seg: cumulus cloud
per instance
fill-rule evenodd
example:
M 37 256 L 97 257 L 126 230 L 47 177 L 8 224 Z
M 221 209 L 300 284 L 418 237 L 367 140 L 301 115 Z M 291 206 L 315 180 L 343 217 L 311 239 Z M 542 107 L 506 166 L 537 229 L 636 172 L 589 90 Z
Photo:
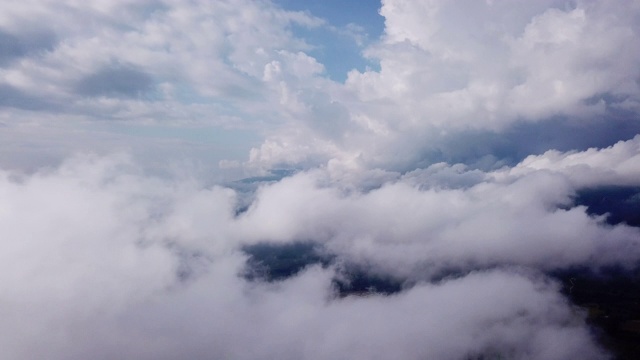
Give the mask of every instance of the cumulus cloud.
M 530 155 L 509 172 L 516 174 L 545 169 L 566 174 L 577 186 L 585 187 L 603 185 L 620 185 L 637 186 L 640 175 L 640 170 L 637 165 L 640 161 L 640 135 L 636 135 L 632 140 L 619 142 L 605 149 L 591 148 L 585 151 L 564 153 L 554 150 L 548 151 L 540 155 Z
M 638 61 L 640 50 L 632 39 L 638 34 L 638 3 L 630 1 L 620 8 L 592 2 L 543 1 L 525 4 L 499 2 L 383 1 L 380 12 L 385 18 L 385 32 L 379 43 L 369 47 L 365 53 L 380 62 L 380 70 L 351 71 L 342 89 L 327 90 L 334 102 L 344 104 L 350 115 L 340 136 L 306 150 L 301 146 L 323 136 L 298 122 L 295 132 L 279 133 L 268 140 L 260 151 L 265 156 L 253 156 L 252 160 L 275 163 L 300 161 L 278 155 L 291 148 L 298 154 L 306 153 L 318 163 L 339 159 L 347 164 L 358 158 L 370 167 L 392 167 L 405 172 L 420 162 L 483 160 L 486 164 L 499 148 L 489 148 L 488 137 L 494 143 L 502 143 L 506 153 L 491 161 L 516 163 L 526 156 L 522 151 L 542 152 L 562 144 L 544 135 L 557 133 L 582 150 L 592 146 L 608 146 L 618 140 L 590 134 L 584 130 L 590 124 L 600 129 L 630 128 L 637 132 Z M 453 149 L 450 143 L 461 139 L 468 151 Z M 540 143 L 532 143 L 527 133 L 543 133 Z M 274 145 L 285 149 L 274 151 Z M 624 121 L 618 117 L 625 112 Z
M 104 123 L 109 121 L 147 127 L 152 132 L 163 126 L 188 126 L 230 132 L 240 129 L 257 134 L 279 122 L 282 114 L 279 101 L 272 98 L 272 87 L 263 77 L 266 67 L 279 63 L 286 64 L 286 81 L 295 81 L 323 71 L 323 66 L 301 52 L 311 48 L 303 39 L 294 35 L 291 29 L 323 26 L 323 21 L 307 13 L 284 10 L 267 1 L 209 1 L 191 2 L 169 1 L 118 1 L 109 3 L 57 2 L 33 0 L 20 4 L 0 4 L 0 53 L 0 115 L 12 139 L 25 130 L 24 124 L 29 122 L 29 138 L 39 138 L 40 143 L 52 149 L 51 154 L 58 162 L 73 153 L 46 135 L 61 128 L 72 136 L 89 139 L 77 142 L 80 151 L 95 151 L 94 146 L 112 148 L 114 143 L 135 143 L 139 136 L 132 131 L 124 134 Z M 167 144 L 174 152 L 183 151 L 180 145 L 191 140 L 175 135 L 177 144 Z M 235 156 L 235 160 L 244 159 L 249 149 L 257 144 L 243 140 L 243 157 Z M 143 158 L 149 155 L 125 145 L 116 150 L 132 150 Z M 207 163 L 210 159 L 193 151 L 190 155 Z M 202 140 L 195 146 L 204 146 Z
M 343 84 L 327 78 L 325 66 L 312 56 L 313 49 L 295 29 L 324 27 L 329 29 L 333 26 L 307 12 L 288 11 L 269 2 L 236 0 L 192 3 L 165 1 L 136 2 L 122 1 L 104 5 L 68 2 L 63 12 L 53 3 L 36 0 L 1 9 L 0 28 L 7 59 L 2 61 L 0 92 L 4 122 L 12 132 L 24 122 L 30 122 L 36 137 L 52 124 L 78 129 L 99 119 L 149 125 L 167 124 L 216 127 L 221 131 L 240 128 L 260 134 L 264 142 L 243 142 L 249 157 L 234 157 L 229 161 L 245 161 L 246 173 L 263 174 L 270 168 L 328 165 L 350 168 L 382 168 L 405 172 L 437 162 L 462 162 L 486 169 L 515 164 L 528 155 L 552 149 L 566 150 L 610 146 L 630 132 L 637 132 L 638 70 L 637 23 L 638 5 L 632 0 L 617 8 L 593 2 L 542 1 L 516 5 L 505 2 L 462 3 L 385 1 L 379 10 L 386 24 L 383 36 L 364 50 L 365 56 L 379 64 L 379 69 L 352 70 Z M 90 124 L 85 132 L 98 131 L 114 136 L 114 130 Z M 61 146 L 51 142 L 50 147 L 60 150 Z

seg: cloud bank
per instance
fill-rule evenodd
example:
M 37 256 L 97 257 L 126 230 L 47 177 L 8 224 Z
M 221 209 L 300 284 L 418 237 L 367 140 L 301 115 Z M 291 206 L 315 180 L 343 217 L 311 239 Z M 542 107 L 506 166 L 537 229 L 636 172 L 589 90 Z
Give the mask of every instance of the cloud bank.
M 515 358 L 565 359 L 580 353 L 583 358 L 605 358 L 586 325 L 582 314 L 559 294 L 559 286 L 537 271 L 564 268 L 574 265 L 598 266 L 609 265 L 636 266 L 640 256 L 640 231 L 624 225 L 611 226 L 587 214 L 585 207 L 566 208 L 575 189 L 570 177 L 557 170 L 539 169 L 523 174 L 483 173 L 484 177 L 454 188 L 420 182 L 419 176 L 406 176 L 364 193 L 330 183 L 327 174 L 314 169 L 260 188 L 248 210 L 238 213 L 238 193 L 226 187 L 204 187 L 196 181 L 150 178 L 123 156 L 110 158 L 82 157 L 67 161 L 63 166 L 28 176 L 2 173 L 2 275 L 4 314 L 3 347 L 10 358 L 84 358 L 88 356 L 173 359 L 177 357 L 286 358 L 462 358 L 499 355 Z M 273 283 L 254 282 L 242 277 L 246 259 L 241 246 L 264 241 L 288 243 L 302 239 L 321 243 L 342 261 L 359 264 L 372 273 L 381 273 L 406 281 L 406 289 L 393 296 L 380 295 L 337 297 L 331 279 L 338 275 L 337 263 L 324 268 L 312 267 L 287 280 Z M 587 159 L 614 153 L 613 148 L 636 145 L 626 142 L 612 148 L 563 156 Z M 440 278 L 449 270 L 462 275 Z
M 640 188 L 639 47 L 640 3 L 630 0 L 617 7 L 593 1 L 463 2 L 384 0 L 378 8 L 386 30 L 373 44 L 353 43 L 380 68 L 349 71 L 344 82 L 335 81 L 313 52 L 317 47 L 304 32 L 355 30 L 357 23 L 341 29 L 309 12 L 291 11 L 269 1 L 178 1 L 56 2 L 35 0 L 0 5 L 0 283 L 0 351 L 5 358 L 257 359 L 487 359 L 608 359 L 585 312 L 567 299 L 563 283 L 548 274 L 573 268 L 636 270 L 640 264 L 640 230 L 622 221 L 614 224 L 577 202 L 580 192 L 605 187 Z M 283 246 L 303 243 L 322 253 L 278 279 L 250 275 L 253 245 Z M 372 288 L 348 292 L 339 286 L 358 281 L 350 269 L 398 284 L 391 294 Z

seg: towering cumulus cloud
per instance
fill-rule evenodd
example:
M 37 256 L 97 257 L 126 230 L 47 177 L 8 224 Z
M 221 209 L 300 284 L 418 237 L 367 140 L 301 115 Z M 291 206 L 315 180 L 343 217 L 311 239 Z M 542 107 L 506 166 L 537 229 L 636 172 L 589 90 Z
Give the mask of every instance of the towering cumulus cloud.
M 291 9 L 288 1 L 250 0 L 180 1 L 28 1 L 0 3 L 0 335 L 0 357 L 8 359 L 539 359 L 607 359 L 620 349 L 604 341 L 594 315 L 603 309 L 576 300 L 576 274 L 639 274 L 640 259 L 640 95 L 640 1 L 626 0 L 614 4 L 596 1 L 481 1 L 385 0 L 370 7 L 385 24 L 381 35 L 355 17 L 344 25 L 340 8 L 321 14 Z M 320 59 L 341 60 L 338 44 L 360 54 L 362 63 L 346 74 L 334 74 Z M 601 210 L 582 195 L 623 191 L 623 203 Z

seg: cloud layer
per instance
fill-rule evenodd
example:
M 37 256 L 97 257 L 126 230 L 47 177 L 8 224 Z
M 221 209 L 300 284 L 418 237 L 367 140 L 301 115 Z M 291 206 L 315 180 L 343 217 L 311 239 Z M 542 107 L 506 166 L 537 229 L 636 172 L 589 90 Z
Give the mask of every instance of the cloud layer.
M 640 232 L 626 225 L 608 226 L 603 219 L 588 216 L 584 207 L 567 208 L 576 188 L 563 172 L 538 168 L 522 174 L 482 173 L 458 188 L 421 182 L 419 176 L 405 176 L 366 193 L 343 188 L 316 169 L 261 187 L 248 210 L 238 214 L 238 192 L 222 187 L 206 188 L 194 181 L 149 178 L 124 156 L 107 158 L 79 157 L 58 168 L 26 176 L 3 172 L 0 190 L 2 197 L 2 301 L 4 305 L 3 347 L 7 356 L 17 359 L 44 356 L 55 359 L 97 357 L 174 358 L 178 357 L 287 358 L 458 358 L 497 354 L 514 358 L 565 359 L 578 353 L 585 358 L 603 358 L 581 316 L 559 293 L 559 287 L 533 269 L 548 270 L 578 265 L 595 267 L 615 264 L 634 267 L 640 257 Z M 337 298 L 331 280 L 337 268 L 311 268 L 288 280 L 271 284 L 250 281 L 242 276 L 246 257 L 241 246 L 262 241 L 289 242 L 302 239 L 322 243 L 340 259 L 408 282 L 409 287 L 397 295 Z M 637 146 L 634 140 L 603 151 L 553 155 L 557 158 L 582 158 L 583 167 L 596 157 L 615 157 L 617 148 Z M 430 284 L 445 271 L 464 274 Z M 440 167 L 437 172 L 464 178 L 465 174 Z M 529 160 L 510 171 L 531 165 Z

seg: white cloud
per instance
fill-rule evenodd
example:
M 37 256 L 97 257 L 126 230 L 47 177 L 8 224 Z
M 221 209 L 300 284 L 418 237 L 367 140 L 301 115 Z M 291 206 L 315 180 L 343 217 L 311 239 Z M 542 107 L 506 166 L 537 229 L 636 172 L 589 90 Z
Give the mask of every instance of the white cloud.
M 317 173 L 301 174 L 261 189 L 254 204 L 239 222 L 243 239 L 282 241 L 312 240 L 324 243 L 330 249 L 356 262 L 371 263 L 404 276 L 428 277 L 450 267 L 474 268 L 508 264 L 516 264 L 548 269 L 574 265 L 634 264 L 639 255 L 638 230 L 625 226 L 609 227 L 601 219 L 589 217 L 582 206 L 564 211 L 576 189 L 565 176 L 546 172 L 535 172 L 504 182 L 474 180 L 475 184 L 465 189 L 448 189 L 428 188 L 421 190 L 415 184 L 416 178 L 409 178 L 410 186 L 403 181 L 385 184 L 381 188 L 364 193 L 357 192 L 345 193 L 337 188 L 321 186 L 324 181 Z
M 612 185 L 619 185 L 638 186 L 640 177 L 640 139 L 640 135 L 636 135 L 632 140 L 619 142 L 605 149 L 591 148 L 585 151 L 564 153 L 553 150 L 548 151 L 540 155 L 530 155 L 514 168 L 505 173 L 519 175 L 541 170 L 549 170 L 565 174 L 576 186 L 581 187 Z M 498 171 L 499 176 L 503 175 Z
M 330 287 L 331 270 L 311 269 L 294 278 L 278 284 L 250 284 L 238 276 L 244 261 L 225 231 L 231 220 L 233 198 L 230 190 L 200 188 L 188 182 L 172 183 L 142 177 L 127 159 L 83 157 L 67 162 L 61 168 L 16 179 L 4 172 L 0 183 L 2 244 L 0 278 L 3 321 L 1 328 L 3 353 L 14 360 L 46 356 L 51 359 L 77 359 L 89 357 L 133 357 L 141 359 L 204 358 L 208 357 L 310 359 L 347 356 L 351 357 L 456 358 L 469 355 L 498 353 L 535 359 L 566 358 L 568 354 L 583 354 L 585 358 L 602 358 L 582 320 L 557 293 L 557 288 L 536 276 L 510 270 L 473 274 L 436 285 L 421 284 L 397 296 L 335 298 Z M 188 266 L 202 266 L 195 277 L 180 283 L 176 274 L 184 260 Z M 203 256 L 198 264 L 196 254 Z
M 59 2 L 35 0 L 14 4 L 0 4 L 0 39 L 7 53 L 0 61 L 0 117 L 7 130 L 1 135 L 10 147 L 9 155 L 0 155 L 3 165 L 29 170 L 40 164 L 55 165 L 78 150 L 105 153 L 125 150 L 154 163 L 158 154 L 185 154 L 203 163 L 214 162 L 227 158 L 231 161 L 246 159 L 249 150 L 257 140 L 248 141 L 233 133 L 239 129 L 257 138 L 263 130 L 273 128 L 287 112 L 276 97 L 272 97 L 273 88 L 263 77 L 264 67 L 280 61 L 286 66 L 281 85 L 295 98 L 298 84 L 322 72 L 323 66 L 303 53 L 310 46 L 292 34 L 292 27 L 323 27 L 323 21 L 306 13 L 285 11 L 269 2 L 244 0 L 184 2 L 179 1 Z M 218 129 L 218 133 L 236 138 L 243 155 L 233 154 L 203 136 L 198 140 L 177 134 L 164 136 L 166 126 Z M 121 131 L 128 126 L 147 127 L 147 132 L 161 135 L 146 136 L 144 131 Z M 46 155 L 32 150 L 34 142 L 48 150 Z
M 47 353 L 50 358 L 78 358 L 90 356 L 153 358 L 230 356 L 236 358 L 327 358 L 348 352 L 353 356 L 458 358 L 465 355 L 498 353 L 535 359 L 564 358 L 576 351 L 595 358 L 601 358 L 583 323 L 561 298 L 556 287 L 538 277 L 508 269 L 512 266 L 551 269 L 575 265 L 629 264 L 639 259 L 638 230 L 624 226 L 609 227 L 586 215 L 582 207 L 562 211 L 557 205 L 567 205 L 573 189 L 569 180 L 561 173 L 537 171 L 511 174 L 512 178 L 498 181 L 477 177 L 463 188 L 435 188 L 411 175 L 366 193 L 338 187 L 321 171 L 300 174 L 261 188 L 252 207 L 238 218 L 235 214 L 238 201 L 233 190 L 217 187 L 207 188 L 188 178 L 171 181 L 146 177 L 128 158 L 83 156 L 67 161 L 61 167 L 26 175 L 3 172 L 0 183 L 0 226 L 2 230 L 0 282 L 4 306 L 3 347 L 12 359 L 31 358 Z M 330 287 L 331 269 L 313 269 L 280 284 L 251 284 L 241 277 L 244 258 L 239 251 L 241 245 L 258 241 L 296 241 L 301 239 L 321 242 L 342 259 L 368 264 L 372 271 L 423 280 L 449 267 L 468 270 L 497 266 L 499 270 L 469 275 L 437 285 L 421 284 L 392 297 L 335 298 Z M 612 149 L 604 149 L 600 156 L 610 156 Z
M 315 27 L 323 25 L 321 20 L 305 13 L 285 11 L 268 2 L 243 0 L 183 2 L 179 1 L 59 2 L 34 0 L 15 4 L 3 3 L 0 7 L 0 31 L 7 44 L 7 57 L 0 65 L 0 116 L 10 132 L 23 133 L 25 123 L 34 124 L 28 131 L 50 149 L 55 162 L 71 154 L 67 146 L 54 141 L 44 142 L 50 131 L 60 131 L 69 136 L 90 139 L 88 145 L 79 140 L 75 146 L 82 151 L 97 151 L 101 148 L 136 149 L 136 136 L 123 136 L 107 124 L 112 121 L 149 126 L 174 126 L 217 127 L 222 134 L 228 129 L 244 129 L 258 133 L 280 118 L 279 102 L 271 103 L 270 88 L 262 79 L 264 66 L 285 57 L 305 57 L 301 51 L 310 47 L 292 34 L 292 26 Z M 299 61 L 286 70 L 298 69 L 286 77 L 293 79 L 323 70 L 321 66 L 308 57 L 307 62 Z M 176 141 L 172 151 L 181 152 L 180 141 Z M 196 151 L 190 155 L 209 161 Z M 25 147 L 28 142 L 24 137 L 18 147 Z M 246 151 L 254 144 L 244 141 Z M 136 150 L 137 155 L 148 157 L 144 152 Z
M 464 3 L 384 1 L 380 10 L 385 19 L 385 33 L 378 43 L 367 48 L 365 55 L 380 62 L 380 70 L 352 71 L 344 85 L 325 78 L 324 66 L 308 54 L 312 48 L 293 32 L 294 27 L 332 26 L 308 13 L 286 11 L 268 2 L 224 1 L 190 3 L 170 2 L 65 3 L 64 12 L 57 3 L 35 0 L 1 9 L 0 28 L 7 39 L 32 39 L 29 46 L 2 61 L 3 122 L 12 129 L 25 120 L 46 127 L 54 118 L 59 124 L 78 117 L 85 121 L 112 120 L 150 124 L 195 124 L 228 128 L 245 128 L 267 137 L 261 146 L 245 143 L 246 148 L 255 146 L 246 165 L 249 172 L 282 166 L 306 167 L 339 162 L 343 165 L 409 171 L 431 154 L 445 151 L 443 143 L 461 131 L 503 132 L 522 121 L 544 124 L 555 117 L 570 117 L 576 122 L 608 117 L 618 111 L 636 111 L 638 102 L 637 73 L 640 49 L 636 45 L 638 4 L 629 0 L 625 6 L 613 7 L 593 2 L 538 1 L 524 4 L 471 2 Z
M 385 18 L 385 33 L 380 42 L 365 51 L 368 56 L 380 62 L 380 70 L 352 71 L 342 88 L 323 87 L 334 106 L 342 105 L 349 115 L 340 127 L 342 131 L 329 138 L 330 143 L 319 144 L 306 151 L 300 147 L 327 135 L 306 122 L 292 121 L 290 126 L 298 130 L 272 134 L 267 141 L 301 156 L 306 154 L 316 162 L 325 163 L 331 159 L 347 162 L 360 155 L 366 167 L 405 167 L 420 160 L 419 154 L 441 146 L 442 139 L 458 132 L 475 131 L 505 132 L 521 122 L 540 123 L 543 128 L 547 122 L 562 123 L 568 116 L 574 123 L 588 123 L 599 117 L 604 122 L 617 111 L 636 111 L 640 93 L 637 85 L 640 49 L 633 40 L 638 34 L 638 3 L 630 1 L 616 8 L 591 1 L 576 2 L 556 1 L 520 3 L 498 2 L 383 1 L 380 12 Z M 270 155 L 266 153 L 262 156 L 253 156 L 263 164 L 299 161 Z M 298 105 L 304 107 L 323 106 L 312 98 L 306 98 Z

